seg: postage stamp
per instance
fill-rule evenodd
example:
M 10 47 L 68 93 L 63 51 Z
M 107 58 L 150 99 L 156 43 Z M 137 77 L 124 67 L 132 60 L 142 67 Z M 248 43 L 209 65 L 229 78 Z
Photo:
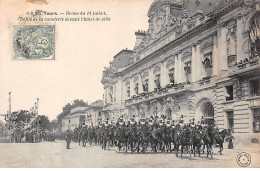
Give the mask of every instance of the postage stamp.
M 14 51 L 13 59 L 16 60 L 55 60 L 55 25 L 14 25 L 13 28 L 13 53 Z

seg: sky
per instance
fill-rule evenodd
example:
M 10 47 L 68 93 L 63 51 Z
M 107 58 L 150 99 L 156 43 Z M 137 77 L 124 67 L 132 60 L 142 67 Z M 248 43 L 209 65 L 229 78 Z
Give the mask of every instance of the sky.
M 29 110 L 39 97 L 39 114 L 48 116 L 50 120 L 55 119 L 57 115 L 61 113 L 64 105 L 76 99 L 82 99 L 90 103 L 103 98 L 103 85 L 101 84 L 102 72 L 104 68 L 109 66 L 109 63 L 118 52 L 126 48 L 133 49 L 135 42 L 135 31 L 140 30 L 147 30 L 148 26 L 148 20 L 147 13 L 149 8 L 153 1 L 149 0 L 142 1 L 138 0 L 115 0 L 105 1 L 101 0 L 95 1 L 91 1 L 47 0 L 48 4 L 35 4 L 26 2 L 26 0 L 12 0 L 8 1 L 0 0 L 0 114 L 5 114 L 8 110 L 8 92 L 12 92 L 12 111 L 21 110 Z M 47 22 L 43 24 L 55 24 L 56 30 L 55 40 L 56 44 L 55 60 L 51 61 L 16 61 L 12 60 L 13 53 L 12 40 L 12 26 L 20 24 L 39 24 L 31 22 L 23 23 L 17 20 L 18 16 L 25 15 L 26 11 L 32 11 L 34 10 L 43 10 L 48 12 L 83 11 L 106 11 L 107 16 L 111 18 L 111 22 L 57 22 L 55 23 Z M 0 120 L 4 120 L 2 116 Z

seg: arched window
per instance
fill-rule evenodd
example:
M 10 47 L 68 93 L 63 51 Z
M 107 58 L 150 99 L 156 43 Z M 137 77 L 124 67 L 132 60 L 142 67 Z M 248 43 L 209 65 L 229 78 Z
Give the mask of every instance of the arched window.
M 258 12 L 251 20 L 249 28 L 249 37 L 250 45 L 251 47 L 250 46 L 251 55 L 250 53 L 251 57 L 253 57 L 260 56 L 260 13 Z
M 205 120 L 207 124 L 213 124 L 214 122 L 214 110 L 213 105 L 209 102 L 207 102 L 204 107 L 203 113 Z
M 166 117 L 168 120 L 172 120 L 172 111 L 169 107 L 166 112 Z
M 204 118 L 213 118 L 214 120 L 214 109 L 211 103 L 209 102 L 205 104 L 204 111 Z

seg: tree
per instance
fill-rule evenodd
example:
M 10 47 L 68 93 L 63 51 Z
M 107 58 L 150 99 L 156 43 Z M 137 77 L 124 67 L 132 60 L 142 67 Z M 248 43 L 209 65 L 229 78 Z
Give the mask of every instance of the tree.
M 49 122 L 48 116 L 43 115 L 39 115 L 39 122 L 40 128 L 47 129 L 49 130 L 50 124 L 50 120 Z

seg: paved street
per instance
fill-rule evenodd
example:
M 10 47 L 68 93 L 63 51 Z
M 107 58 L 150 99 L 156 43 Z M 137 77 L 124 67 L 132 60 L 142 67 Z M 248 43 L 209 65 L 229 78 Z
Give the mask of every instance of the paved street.
M 183 158 L 178 158 L 173 154 L 164 154 L 160 153 L 156 154 L 132 154 L 116 153 L 114 148 L 105 151 L 99 146 L 95 146 L 79 147 L 77 143 L 72 143 L 69 150 L 65 149 L 66 145 L 64 141 L 59 141 L 55 142 L 46 142 L 35 144 L 24 143 L 18 144 L 11 144 L 1 143 L 0 148 L 1 154 L 0 167 L 233 167 L 239 167 L 236 162 L 236 157 L 239 152 L 246 152 L 251 155 L 252 161 L 249 167 L 259 167 L 260 165 L 255 156 L 260 154 L 259 145 L 255 144 L 251 147 L 244 147 L 242 148 L 238 147 L 233 150 L 229 150 L 225 147 L 223 155 L 215 154 L 213 159 L 207 159 L 205 155 L 198 157 L 194 157 L 190 158 L 186 153 Z M 217 152 L 216 148 L 213 152 Z

